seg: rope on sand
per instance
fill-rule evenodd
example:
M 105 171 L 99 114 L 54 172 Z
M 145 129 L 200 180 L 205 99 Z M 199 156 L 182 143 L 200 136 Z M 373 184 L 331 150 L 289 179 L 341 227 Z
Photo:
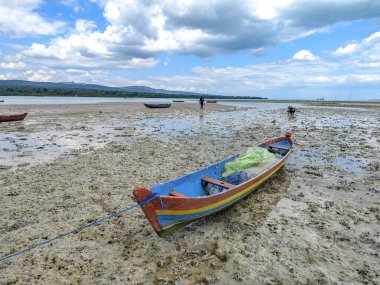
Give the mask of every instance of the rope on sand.
M 30 251 L 35 248 L 51 243 L 56 240 L 60 239 L 69 235 L 77 233 L 82 230 L 89 227 L 93 226 L 99 223 L 110 219 L 118 216 L 137 207 L 141 206 L 157 198 L 160 200 L 161 206 L 163 209 L 167 209 L 159 193 L 150 193 L 144 200 L 140 202 L 135 205 L 125 208 L 108 216 L 95 220 L 78 228 L 65 233 L 61 234 L 57 236 L 40 243 L 35 244 L 29 247 L 0 258 L 0 263 L 4 261 L 12 258 L 20 254 Z

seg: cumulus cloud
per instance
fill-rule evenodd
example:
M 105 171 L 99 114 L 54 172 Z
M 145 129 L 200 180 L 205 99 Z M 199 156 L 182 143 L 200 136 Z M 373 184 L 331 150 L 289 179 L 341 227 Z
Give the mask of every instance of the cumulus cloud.
M 363 52 L 367 50 L 379 50 L 380 48 L 380 31 L 372 34 L 358 43 L 350 43 L 344 46 L 345 47 L 341 47 L 330 53 L 334 56 L 348 56 L 357 53 Z M 372 59 L 374 55 L 378 60 L 380 57 L 379 53 L 373 53 Z
M 52 77 L 49 73 L 43 70 L 40 70 L 36 71 L 29 71 L 25 74 L 28 74 L 27 80 L 30 81 L 44 82 L 48 82 L 51 81 Z
M 15 73 L 3 73 L 5 74 L 0 74 L 0 80 L 8 80 L 17 79 L 21 78 L 19 76 L 19 74 Z
M 312 54 L 309 50 L 301 50 L 294 54 L 293 59 L 297 60 L 306 61 L 312 61 L 317 59 L 317 57 Z
M 27 66 L 26 65 L 24 62 L 1 62 L 0 65 L 0 69 L 13 69 L 11 70 L 19 69 L 23 69 Z
M 376 32 L 371 35 L 357 43 L 351 43 L 337 49 L 330 54 L 336 57 L 341 57 L 350 58 L 349 63 L 364 68 L 375 69 L 380 66 L 380 32 Z
M 105 69 L 109 68 L 114 69 L 126 69 L 147 68 L 155 66 L 159 61 L 150 56 L 150 53 L 140 51 L 139 42 L 135 41 L 137 46 L 126 46 L 121 37 L 115 29 L 115 27 L 109 27 L 103 32 L 99 32 L 95 30 L 96 26 L 94 22 L 82 19 L 77 19 L 75 26 L 67 36 L 53 39 L 49 45 L 34 43 L 28 48 L 21 52 L 18 56 L 33 65 L 43 59 L 45 65 L 54 68 L 100 68 Z
M 51 45 L 45 48 L 55 50 L 61 53 L 65 49 L 67 55 L 78 54 L 85 58 L 94 60 L 106 56 L 111 59 L 151 58 L 162 52 L 169 52 L 177 54 L 196 55 L 203 57 L 208 57 L 218 54 L 226 54 L 241 51 L 249 51 L 253 54 L 264 54 L 265 48 L 284 42 L 307 36 L 340 22 L 380 16 L 380 2 L 368 0 L 353 0 L 347 1 L 333 0 L 327 5 L 322 1 L 311 0 L 306 3 L 294 0 L 272 1 L 265 2 L 257 0 L 253 1 L 242 0 L 186 1 L 163 0 L 157 1 L 121 0 L 93 0 L 103 8 L 103 14 L 107 24 L 104 30 L 98 30 L 93 22 L 85 20 L 78 20 L 75 29 L 65 36 L 52 41 Z M 28 1 L 34 3 L 34 7 L 42 1 L 36 0 L 19 0 L 14 3 Z M 71 4 L 78 2 L 73 0 L 65 0 L 64 3 Z M 19 4 L 15 10 L 22 10 Z M 55 30 L 54 25 L 49 25 Z
M 128 46 L 128 39 L 137 37 L 143 40 L 142 50 L 154 52 L 170 51 L 182 54 L 194 54 L 205 57 L 221 53 L 227 53 L 244 50 L 254 50 L 303 37 L 309 35 L 336 23 L 358 19 L 380 17 L 380 3 L 368 0 L 357 0 L 343 1 L 337 0 L 329 1 L 328 5 L 322 1 L 311 0 L 306 3 L 294 0 L 258 1 L 239 0 L 235 1 L 224 0 L 208 1 L 181 1 L 165 0 L 161 1 L 113 0 L 101 1 L 105 17 L 111 26 L 119 28 L 124 44 Z M 120 26 L 126 28 L 121 30 Z
M 355 52 L 358 48 L 358 44 L 348 44 L 344 47 L 339 47 L 336 51 L 332 52 L 332 55 L 339 56 L 351 54 Z
M 45 19 L 35 11 L 42 3 L 42 0 L 18 0 L 6 1 L 2 0 L 0 3 L 0 32 L 16 37 L 26 36 L 47 35 L 52 35 L 57 34 L 60 29 L 65 26 L 65 22 Z
M 331 88 L 337 90 L 338 87 L 346 90 L 347 86 L 357 88 L 368 88 L 368 86 L 380 86 L 380 76 L 377 68 L 370 69 L 365 67 L 353 66 L 352 61 L 337 61 L 326 56 L 326 58 L 317 58 L 308 51 L 300 51 L 293 56 L 292 59 L 240 67 L 225 67 L 221 68 L 205 67 L 197 67 L 192 69 L 192 73 L 187 75 L 154 77 L 154 79 L 159 83 L 170 85 L 174 83 L 178 86 L 184 86 L 188 88 L 195 86 L 199 92 L 206 89 L 208 93 L 232 95 L 243 94 L 265 94 L 268 90 L 282 92 L 285 90 L 292 90 L 296 92 L 298 90 L 318 88 Z

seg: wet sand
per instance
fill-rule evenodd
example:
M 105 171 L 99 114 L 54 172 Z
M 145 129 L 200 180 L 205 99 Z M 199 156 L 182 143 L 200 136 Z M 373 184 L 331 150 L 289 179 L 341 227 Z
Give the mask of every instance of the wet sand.
M 380 131 L 379 127 L 380 109 L 378 104 L 356 106 L 352 103 L 341 107 L 303 106 L 294 118 L 288 118 L 284 109 L 242 108 L 208 103 L 202 114 L 197 104 L 174 103 L 170 109 L 147 109 L 140 103 L 108 104 L 9 106 L 0 106 L 0 113 L 29 113 L 25 121 L 0 124 L 0 257 L 55 236 L 134 204 L 132 192 L 136 184 L 148 186 L 176 178 L 285 133 L 291 131 L 296 142 L 295 150 L 283 169 L 250 196 L 229 209 L 196 222 L 164 238 L 158 237 L 139 208 L 123 215 L 19 256 L 0 264 L 0 284 L 294 284 L 378 284 L 380 271 L 379 257 L 380 245 Z

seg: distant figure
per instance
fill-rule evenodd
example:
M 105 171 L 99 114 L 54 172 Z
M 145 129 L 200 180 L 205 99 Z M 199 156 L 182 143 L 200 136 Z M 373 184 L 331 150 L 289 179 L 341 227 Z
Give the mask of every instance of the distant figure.
M 288 108 L 287 112 L 289 116 L 294 116 L 294 114 L 296 111 L 296 109 L 292 106 L 288 106 Z
M 202 95 L 199 100 L 199 102 L 201 109 L 203 109 L 204 103 L 204 99 Z

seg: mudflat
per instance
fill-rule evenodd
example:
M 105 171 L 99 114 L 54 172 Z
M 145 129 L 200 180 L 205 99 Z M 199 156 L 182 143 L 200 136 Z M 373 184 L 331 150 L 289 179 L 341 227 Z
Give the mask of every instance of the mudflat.
M 170 109 L 147 109 L 140 103 L 113 103 L 70 105 L 28 105 L 0 106 L 0 113 L 29 113 L 24 122 L 0 123 L 0 257 L 13 253 L 135 204 L 132 193 L 135 185 L 149 186 L 176 178 L 245 150 L 262 142 L 290 131 L 296 143 L 294 151 L 284 168 L 252 194 L 229 209 L 198 221 L 164 238 L 158 237 L 139 208 L 107 221 L 0 263 L 0 284 L 295 284 L 379 284 L 380 220 L 380 105 L 347 103 L 324 106 L 300 105 L 294 118 L 289 118 L 281 105 L 266 107 L 265 102 L 252 106 L 207 104 L 202 112 L 196 103 L 173 103 Z

